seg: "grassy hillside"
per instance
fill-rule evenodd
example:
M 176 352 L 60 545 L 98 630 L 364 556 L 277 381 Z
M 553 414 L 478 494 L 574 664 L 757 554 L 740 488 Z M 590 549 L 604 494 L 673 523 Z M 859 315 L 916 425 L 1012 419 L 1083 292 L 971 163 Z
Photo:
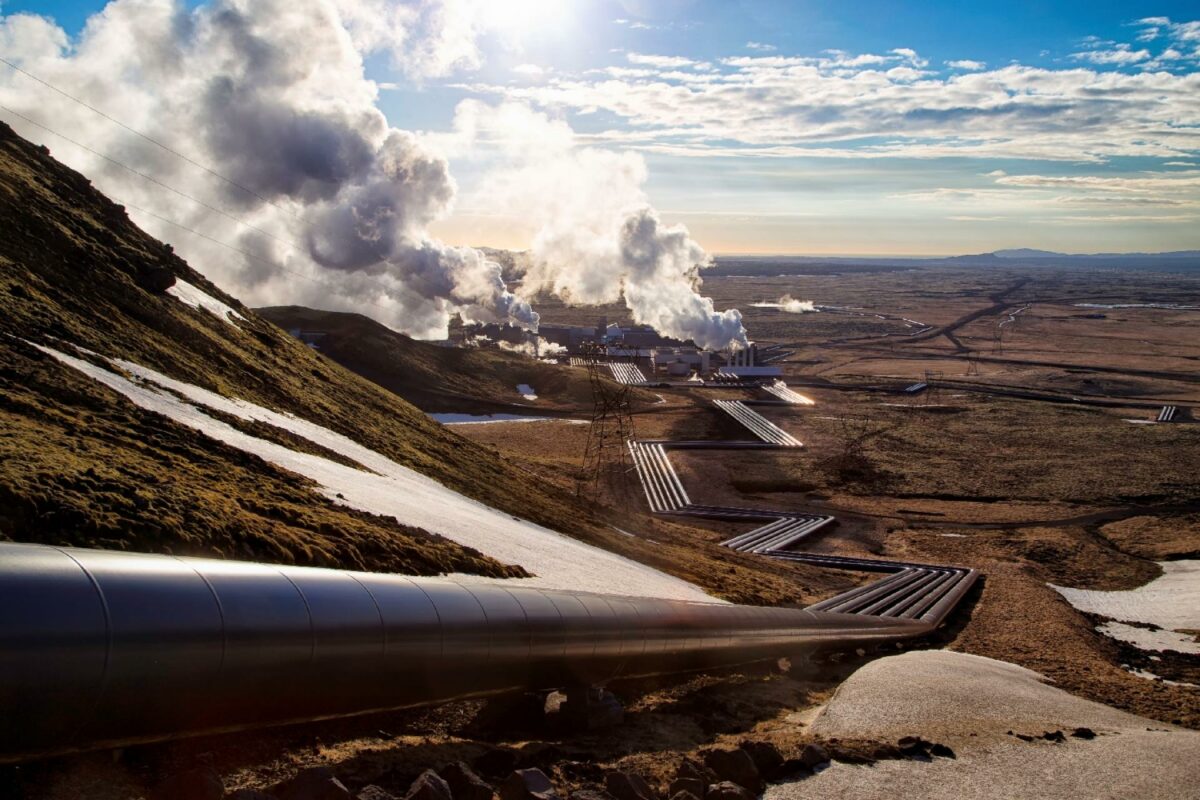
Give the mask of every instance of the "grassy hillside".
M 577 512 L 569 495 L 554 493 L 486 449 L 450 432 L 401 399 L 318 354 L 241 305 L 132 223 L 123 209 L 93 189 L 85 178 L 54 161 L 47 149 L 34 146 L 0 124 L 0 373 L 0 535 L 13 539 L 427 573 L 450 569 L 508 575 L 514 571 L 449 541 L 326 501 L 302 478 L 143 410 L 34 349 L 29 341 L 70 351 L 74 345 L 111 358 L 124 358 L 188 383 L 314 421 L 488 504 L 584 538 L 595 538 L 600 527 Z M 246 319 L 232 326 L 163 292 L 179 278 L 237 309 Z M 254 435 L 285 440 L 284 431 L 257 430 Z
M 296 306 L 255 309 L 259 315 L 283 328 L 322 331 L 327 335 L 320 341 L 320 351 L 334 361 L 428 411 L 459 411 L 495 407 L 510 411 L 525 407 L 542 411 L 584 412 L 591 409 L 591 390 L 585 370 L 541 362 L 523 355 L 495 350 L 450 348 L 414 340 L 359 314 L 322 311 Z M 515 388 L 522 383 L 531 386 L 537 394 L 537 401 L 525 401 Z M 653 397 L 640 392 L 641 400 L 653 402 Z

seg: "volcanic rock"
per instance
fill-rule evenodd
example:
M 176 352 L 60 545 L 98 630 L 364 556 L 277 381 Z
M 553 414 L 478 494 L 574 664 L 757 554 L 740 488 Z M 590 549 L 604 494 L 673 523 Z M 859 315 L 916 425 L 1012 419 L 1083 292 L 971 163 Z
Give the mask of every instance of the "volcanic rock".
M 559 796 L 549 778 L 540 769 L 530 768 L 517 770 L 511 773 L 499 787 L 500 795 L 503 800 L 559 800 Z
M 829 762 L 830 758 L 828 751 L 821 745 L 816 743 L 810 743 L 805 746 L 802 751 L 799 758 L 802 763 L 810 769 L 814 769 L 819 766 Z
M 396 800 L 394 795 L 379 787 L 374 785 L 368 785 L 358 792 L 355 796 L 355 800 Z
M 656 794 L 641 775 L 633 772 L 619 771 L 610 771 L 605 776 L 605 787 L 608 793 L 618 800 L 657 800 Z
M 682 779 L 694 779 L 699 781 L 706 787 L 712 784 L 719 782 L 719 778 L 714 771 L 703 764 L 689 758 L 685 758 L 681 763 L 677 770 L 677 778 Z
M 574 791 L 569 794 L 569 800 L 616 800 L 607 792 L 602 790 L 590 789 L 583 789 Z
M 956 754 L 951 748 L 946 745 L 939 743 L 934 743 L 930 745 L 929 751 L 930 755 L 945 758 L 956 759 Z
M 762 779 L 754 762 L 745 750 L 717 750 L 709 751 L 705 756 L 705 764 L 716 773 L 724 781 L 731 781 L 745 788 L 754 794 L 758 794 L 765 788 Z
M 467 764 L 460 761 L 449 764 L 440 771 L 440 776 L 445 780 L 449 787 L 454 800 L 491 800 L 495 793 L 494 787 L 482 780 Z
M 403 800 L 454 800 L 448 782 L 432 770 L 425 770 L 414 781 L 405 795 Z
M 705 782 L 695 778 L 677 778 L 669 784 L 668 793 L 668 797 L 673 798 L 681 792 L 688 793 L 698 798 L 703 798 L 707 784 Z
M 336 778 L 331 770 L 325 767 L 316 767 L 301 771 L 295 778 L 277 786 L 273 792 L 281 800 L 352 800 L 352 796 L 348 789 Z
M 784 763 L 784 759 L 776 746 L 768 742 L 756 741 L 742 741 L 739 748 L 744 750 L 751 758 L 760 774 L 765 776 L 771 774 Z
M 755 795 L 747 789 L 736 783 L 728 781 L 723 781 L 712 785 L 707 788 L 704 800 L 754 800 Z

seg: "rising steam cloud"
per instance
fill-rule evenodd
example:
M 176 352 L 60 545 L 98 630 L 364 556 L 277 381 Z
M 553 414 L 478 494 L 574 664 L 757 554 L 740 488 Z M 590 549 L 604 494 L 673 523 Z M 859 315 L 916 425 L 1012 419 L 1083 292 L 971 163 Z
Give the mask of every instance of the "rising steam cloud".
M 646 166 L 640 155 L 578 145 L 577 137 L 567 124 L 515 102 L 488 105 L 475 101 L 463 101 L 456 114 L 455 136 L 443 143 L 447 149 L 470 153 L 488 145 L 498 150 L 497 166 L 487 172 L 484 191 L 472 199 L 475 204 L 500 206 L 531 220 L 536 228 L 522 290 L 527 297 L 546 290 L 571 303 L 590 305 L 623 301 L 637 322 L 650 324 L 662 333 L 714 349 L 745 347 L 747 340 L 739 310 L 716 311 L 712 300 L 701 295 L 700 269 L 711 259 L 682 225 L 665 225 L 645 196 Z
M 451 213 L 457 190 L 444 156 L 424 137 L 392 127 L 375 105 L 378 87 L 364 76 L 363 57 L 388 46 L 398 67 L 418 77 L 479 65 L 474 46 L 445 27 L 460 16 L 439 13 L 439 2 L 395 4 L 371 0 L 214 0 L 195 8 L 167 0 L 115 0 L 90 20 L 77 42 L 46 18 L 23 13 L 0 17 L 0 55 L 224 176 L 225 181 L 5 67 L 0 73 L 0 103 L 217 208 L 211 210 L 19 120 L 9 120 L 24 136 L 42 142 L 129 209 L 139 224 L 171 243 L 206 275 L 250 304 L 290 302 L 362 312 L 417 337 L 445 337 L 451 318 L 508 322 L 535 330 L 539 319 L 528 298 L 541 287 L 579 304 L 624 300 L 636 319 L 709 348 L 745 344 L 739 312 L 719 312 L 698 291 L 706 254 L 681 226 L 664 225 L 644 197 L 645 164 L 631 154 L 576 147 L 570 129 L 531 111 L 471 103 L 460 109 L 458 139 L 465 139 L 463 120 L 482 115 L 508 119 L 516 115 L 536 124 L 511 166 L 497 169 L 499 188 L 489 199 L 497 208 L 514 201 L 539 223 L 532 249 L 534 265 L 519 296 L 506 285 L 499 265 L 473 248 L 449 246 L 429 234 L 429 226 Z M 527 180 L 536 138 L 548 130 L 557 143 L 540 161 L 544 180 Z M 139 206 L 233 247 L 228 250 L 136 210 Z M 540 185 L 554 185 L 553 193 L 530 193 Z
M 778 301 L 770 302 L 758 302 L 751 304 L 755 307 L 762 308 L 771 308 L 780 310 L 789 313 L 799 314 L 803 313 L 814 312 L 817 310 L 813 301 L 804 300 L 804 301 L 794 299 L 789 295 L 785 294 Z

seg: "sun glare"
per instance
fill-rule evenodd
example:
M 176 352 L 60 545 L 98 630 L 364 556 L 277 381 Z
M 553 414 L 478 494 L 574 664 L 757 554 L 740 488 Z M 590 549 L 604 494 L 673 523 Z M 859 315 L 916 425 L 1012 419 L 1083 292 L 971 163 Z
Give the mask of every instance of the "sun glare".
M 516 38 L 522 38 L 531 34 L 542 35 L 557 33 L 565 29 L 577 3 L 566 0 L 493 0 L 485 3 L 485 17 L 488 27 Z

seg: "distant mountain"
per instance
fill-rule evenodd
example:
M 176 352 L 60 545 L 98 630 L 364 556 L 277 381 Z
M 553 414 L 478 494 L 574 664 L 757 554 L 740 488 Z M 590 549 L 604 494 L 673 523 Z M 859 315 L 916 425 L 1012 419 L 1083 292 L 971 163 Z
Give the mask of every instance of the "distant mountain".
M 985 253 L 981 254 L 976 254 L 946 257 L 937 261 L 948 263 L 958 263 L 983 264 L 1002 261 L 1003 257 L 996 253 Z
M 1028 258 L 1063 257 L 1067 254 L 1050 251 L 1028 248 L 1018 248 L 1014 249 L 1007 249 L 994 251 L 991 255 L 1001 258 Z

